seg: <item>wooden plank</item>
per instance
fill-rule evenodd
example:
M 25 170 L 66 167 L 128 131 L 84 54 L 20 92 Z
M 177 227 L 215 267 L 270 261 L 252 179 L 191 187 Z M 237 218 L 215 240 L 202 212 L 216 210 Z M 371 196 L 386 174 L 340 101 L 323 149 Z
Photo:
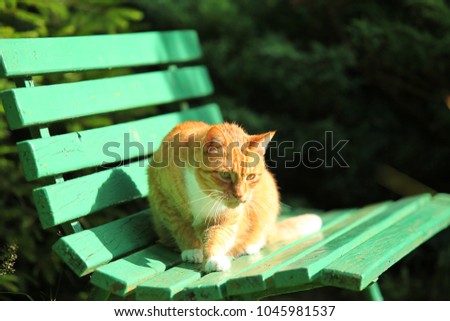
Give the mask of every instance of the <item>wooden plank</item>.
M 111 206 L 135 199 L 144 197 L 148 195 L 147 169 L 149 160 L 147 159 L 122 166 L 99 172 L 60 183 L 38 188 L 33 191 L 33 197 L 39 216 L 41 223 L 44 228 L 48 228 L 65 222 L 73 220 Z
M 71 72 L 76 71 L 125 67 L 182 62 L 188 61 L 199 58 L 202 54 L 197 34 L 194 30 L 179 31 L 147 32 L 128 34 L 41 38 L 25 39 L 0 39 L 0 77 L 8 77 L 27 76 L 59 72 Z
M 230 279 L 243 273 L 253 268 L 259 267 L 263 269 L 266 264 L 270 264 L 271 259 L 286 251 L 291 251 L 297 253 L 299 247 L 305 246 L 306 242 L 310 245 L 320 241 L 321 237 L 317 236 L 308 237 L 293 241 L 274 244 L 266 247 L 260 253 L 253 255 L 238 257 L 233 263 L 230 271 L 225 273 L 221 272 L 217 272 L 211 273 L 203 277 L 199 280 L 187 286 L 184 292 L 184 297 L 193 300 L 220 300 L 228 297 L 226 284 Z M 331 229 L 335 226 L 340 226 L 348 224 L 355 210 L 340 210 L 332 213 L 323 214 L 324 224 L 323 230 Z
M 58 255 L 79 277 L 90 273 L 98 267 L 108 263 L 114 259 L 141 248 L 156 240 L 156 235 L 153 231 L 149 211 L 146 210 L 105 224 L 88 230 L 62 237 L 54 244 L 53 249 Z
M 201 278 L 201 273 L 199 270 L 199 265 L 182 263 L 181 265 L 175 267 L 148 280 L 137 286 L 136 291 L 136 296 L 138 300 L 174 300 L 185 299 L 183 291 L 186 286 Z M 326 216 L 325 223 L 326 224 L 349 212 L 348 210 L 344 211 L 337 211 Z M 194 299 L 194 297 L 190 297 L 189 299 Z
M 164 136 L 177 124 L 187 120 L 204 121 L 211 124 L 223 122 L 219 108 L 216 104 L 209 104 L 204 106 L 183 111 L 156 116 L 136 121 L 99 128 L 38 139 L 29 140 L 18 143 L 18 151 L 26 178 L 30 180 L 59 174 L 88 167 L 126 160 L 153 153 L 159 146 Z
M 350 251 L 323 269 L 320 274 L 318 282 L 328 285 L 340 287 L 348 289 L 361 291 L 378 278 L 383 272 L 421 244 L 440 231 L 449 226 L 450 222 L 450 200 L 444 205 L 438 200 L 432 200 L 395 224 L 377 234 L 365 242 Z
M 137 285 L 161 273 L 176 264 L 180 263 L 181 259 L 180 254 L 172 251 L 160 245 L 154 245 L 124 258 L 117 260 L 99 268 L 92 274 L 91 283 L 103 289 L 108 290 L 117 295 L 124 296 L 135 289 Z
M 430 200 L 431 196 L 427 194 L 418 196 L 405 198 L 396 202 L 375 216 L 354 227 L 338 237 L 331 240 L 322 246 L 307 254 L 300 257 L 292 262 L 288 265 L 284 264 L 273 276 L 274 287 L 281 287 L 300 285 L 311 282 L 314 278 L 321 270 L 346 253 L 357 246 L 363 243 L 378 233 L 396 223 L 406 216 L 411 214 Z
M 200 66 L 195 66 L 176 69 L 109 78 L 90 80 L 79 82 L 28 88 L 17 88 L 4 91 L 0 94 L 6 114 L 8 123 L 11 129 L 16 129 L 34 125 L 43 124 L 73 118 L 152 105 L 168 103 L 186 99 L 206 96 L 212 93 L 213 89 L 206 67 Z
M 271 281 L 272 276 L 279 270 L 288 265 L 299 260 L 301 261 L 311 253 L 318 253 L 319 249 L 326 250 L 333 241 L 340 238 L 351 230 L 370 221 L 377 220 L 380 214 L 390 206 L 390 202 L 368 206 L 357 211 L 346 220 L 327 228 L 323 229 L 316 239 L 308 240 L 273 257 L 262 265 L 257 266 L 231 278 L 226 285 L 228 295 L 240 295 L 250 293 L 254 291 L 262 291 L 272 286 Z
M 195 281 L 201 278 L 201 273 L 199 270 L 200 266 L 197 264 L 192 264 L 184 263 L 174 267 L 139 285 L 136 289 L 136 300 L 143 300 L 160 301 L 165 300 L 178 300 L 183 298 L 179 295 L 186 286 Z
M 436 194 L 433 198 L 434 201 L 439 203 L 445 206 L 448 206 L 450 202 L 450 194 L 445 194 L 441 193 L 443 194 Z

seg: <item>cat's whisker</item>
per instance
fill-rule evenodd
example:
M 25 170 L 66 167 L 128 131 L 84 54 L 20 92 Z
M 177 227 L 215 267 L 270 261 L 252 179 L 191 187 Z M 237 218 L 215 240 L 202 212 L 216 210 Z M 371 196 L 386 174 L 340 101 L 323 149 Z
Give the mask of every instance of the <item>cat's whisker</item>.
M 218 216 L 220 207 L 222 204 L 222 202 L 224 198 L 222 195 L 218 200 L 217 199 L 216 205 L 214 209 L 213 216 L 214 220 L 214 224 L 217 225 L 217 219 L 219 215 Z
M 255 199 L 254 202 L 257 205 L 263 210 L 266 212 L 266 215 L 271 214 L 269 213 L 273 210 L 271 209 L 267 206 L 267 205 L 260 201 Z
M 210 226 L 211 220 L 215 219 L 214 220 L 214 224 L 217 225 L 217 218 L 221 203 L 222 205 L 223 196 L 220 197 L 220 198 L 216 200 L 214 204 L 211 208 L 209 212 L 207 217 L 208 221 L 208 226 Z M 206 224 L 206 221 L 205 222 Z
M 200 197 L 200 198 L 190 201 L 184 203 L 184 205 L 191 204 L 192 204 L 199 201 L 206 199 L 211 199 L 212 194 L 208 194 L 208 195 Z
M 223 194 L 224 194 L 224 192 L 216 189 L 202 189 L 202 191 L 207 192 L 208 191 L 217 192 Z
M 204 212 L 202 211 L 204 210 L 206 206 L 209 206 L 212 202 L 213 204 L 211 208 L 215 208 L 213 207 L 217 204 L 217 200 L 212 198 L 210 198 L 207 203 L 204 204 L 200 210 L 200 212 Z M 204 220 L 204 224 L 206 224 L 206 220 L 208 219 L 210 215 L 211 209 L 210 209 L 207 215 L 206 215 Z
M 252 209 L 258 216 L 259 218 L 259 216 L 253 204 L 252 203 L 248 203 L 247 206 L 247 215 L 251 215 L 250 209 Z
M 259 210 L 252 204 L 250 203 L 249 202 L 248 207 L 252 209 L 253 211 L 257 216 L 260 221 L 261 218 L 261 213 L 260 215 Z M 249 214 L 250 212 L 248 211 L 247 213 Z
M 211 213 L 213 208 L 217 205 L 218 201 L 219 200 L 215 199 L 211 198 L 208 203 L 206 203 L 202 208 L 202 212 L 204 208 L 212 202 L 213 202 L 213 204 L 211 208 L 209 210 L 207 214 L 204 219 L 204 224 L 208 226 L 210 226 L 209 225 L 211 218 Z
M 225 199 L 225 196 L 222 196 L 221 200 L 220 198 L 221 205 Z M 218 219 L 220 217 L 219 212 L 217 212 Z
M 262 212 L 261 214 L 261 209 L 257 206 L 254 205 L 256 204 L 250 204 L 250 205 L 258 217 L 259 220 L 264 220 L 264 216 Z
M 205 189 L 207 190 L 203 190 L 204 193 L 209 192 L 209 194 L 207 195 L 214 196 L 222 196 L 226 194 L 222 191 L 217 190 L 213 189 Z
M 214 192 L 222 194 L 224 194 L 224 192 L 217 189 L 201 189 L 197 191 L 194 191 L 194 195 L 196 193 L 202 195 L 202 193 L 210 192 Z M 175 189 L 179 189 L 180 187 L 184 189 L 186 186 L 185 187 L 185 182 L 181 181 L 183 182 L 178 182 L 174 185 L 172 186 L 174 190 Z
M 211 198 L 211 196 L 215 196 L 216 194 L 220 195 L 221 192 L 216 190 L 210 190 L 212 191 L 207 194 L 208 195 L 204 195 L 204 193 L 199 193 L 201 192 L 197 193 L 203 196 L 193 200 L 188 200 L 188 201 L 181 204 L 177 207 L 185 206 L 189 204 L 192 204 L 200 201 L 206 199 Z
M 224 201 L 224 196 L 222 196 L 219 200 L 219 204 L 216 208 L 214 216 L 214 222 L 216 226 L 218 224 L 218 220 L 220 216 L 219 214 L 220 204 L 221 206 L 223 199 Z

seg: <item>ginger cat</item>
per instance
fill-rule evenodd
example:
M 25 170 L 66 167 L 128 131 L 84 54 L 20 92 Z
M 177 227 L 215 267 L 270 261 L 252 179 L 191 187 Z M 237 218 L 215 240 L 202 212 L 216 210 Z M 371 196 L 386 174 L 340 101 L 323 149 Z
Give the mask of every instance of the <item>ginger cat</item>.
M 279 193 L 275 179 L 265 166 L 264 157 L 265 149 L 275 132 L 270 132 L 258 135 L 249 135 L 241 128 L 235 124 L 227 123 L 216 125 L 189 121 L 178 125 L 165 137 L 160 147 L 155 153 L 148 170 L 150 191 L 149 198 L 154 226 L 162 244 L 180 249 L 183 262 L 202 263 L 205 272 L 222 271 L 230 270 L 231 263 L 228 256 L 236 257 L 242 255 L 256 253 L 268 243 L 309 234 L 318 231 L 321 226 L 321 218 L 311 213 L 288 219 L 277 224 L 276 220 L 280 209 Z

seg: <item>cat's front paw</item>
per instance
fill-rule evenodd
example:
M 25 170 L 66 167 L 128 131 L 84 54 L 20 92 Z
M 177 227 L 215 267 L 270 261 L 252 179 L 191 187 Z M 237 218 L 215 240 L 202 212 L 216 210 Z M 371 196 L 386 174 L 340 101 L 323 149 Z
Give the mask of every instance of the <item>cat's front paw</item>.
M 182 259 L 184 262 L 193 263 L 202 263 L 203 259 L 203 253 L 201 249 L 190 249 L 182 251 L 181 255 Z
M 265 245 L 265 240 L 261 240 L 256 243 L 247 245 L 244 250 L 246 255 L 247 254 L 252 255 L 258 253 Z
M 247 246 L 245 249 L 245 254 L 252 255 L 257 253 L 261 250 L 262 246 L 258 244 L 254 244 Z
M 208 259 L 206 263 L 204 268 L 205 272 L 209 273 L 212 272 L 227 271 L 231 268 L 231 264 L 230 260 L 227 256 L 221 255 L 219 256 L 213 256 Z

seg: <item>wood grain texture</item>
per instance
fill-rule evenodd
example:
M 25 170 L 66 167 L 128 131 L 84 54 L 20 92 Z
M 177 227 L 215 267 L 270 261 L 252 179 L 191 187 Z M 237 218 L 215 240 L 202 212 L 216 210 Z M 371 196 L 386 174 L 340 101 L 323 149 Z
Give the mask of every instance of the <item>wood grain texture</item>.
M 325 225 L 322 229 L 320 233 L 281 252 L 277 253 L 268 260 L 237 275 L 230 278 L 227 282 L 226 287 L 228 295 L 240 295 L 250 293 L 256 290 L 262 291 L 271 286 L 272 276 L 278 271 L 292 263 L 298 261 L 303 261 L 306 256 L 316 253 L 315 255 L 328 248 L 329 244 L 354 228 L 361 225 L 370 220 L 372 220 L 390 206 L 389 201 L 384 203 L 368 206 L 350 214 L 342 219 L 334 221 L 334 224 Z
M 331 240 L 325 244 L 297 260 L 285 266 L 274 274 L 274 283 L 275 287 L 282 287 L 299 285 L 311 282 L 321 270 L 351 250 L 402 219 L 415 211 L 430 200 L 431 196 L 427 194 L 405 198 L 398 201 L 369 219 L 346 231 L 338 237 Z
M 171 70 L 146 73 L 78 82 L 29 88 L 17 88 L 4 91 L 0 94 L 5 110 L 8 123 L 11 129 L 16 129 L 34 125 L 42 124 L 79 117 L 146 106 L 162 104 L 192 98 L 205 96 L 214 92 L 206 68 L 202 66 L 195 66 Z
M 324 221 L 322 233 L 298 240 L 268 246 L 256 255 L 240 257 L 233 262 L 231 271 L 210 273 L 202 277 L 198 269 L 200 265 L 180 264 L 180 254 L 163 248 L 155 252 L 162 255 L 156 261 L 152 247 L 99 268 L 93 275 L 93 282 L 96 286 L 113 291 L 113 293 L 124 296 L 135 290 L 138 299 L 147 300 L 218 300 L 230 298 L 256 298 L 298 290 L 305 290 L 335 282 L 331 285 L 356 289 L 350 286 L 358 273 L 362 286 L 371 282 L 373 276 L 389 267 L 408 252 L 450 224 L 450 198 L 444 194 L 430 200 L 429 194 L 393 202 L 387 202 L 371 205 L 359 210 L 345 210 L 322 214 Z M 286 274 L 299 273 L 291 268 L 311 264 L 320 262 L 323 267 L 310 278 L 301 282 L 289 278 L 290 282 L 285 282 Z M 342 277 L 346 280 L 338 284 L 333 277 L 326 277 L 337 271 L 352 272 Z M 373 252 L 386 253 L 381 260 L 370 256 Z M 366 259 L 350 262 L 362 252 Z M 363 234 L 370 236 L 363 241 Z M 345 244 L 340 243 L 347 239 Z
M 184 299 L 182 292 L 187 285 L 201 278 L 202 274 L 199 270 L 200 266 L 197 264 L 192 264 L 184 263 L 174 267 L 139 285 L 136 289 L 136 300 L 143 300 L 157 301 L 168 300 L 175 300 Z
M 156 240 L 156 235 L 153 231 L 149 211 L 147 210 L 116 220 L 91 229 L 62 237 L 54 244 L 53 249 L 58 255 L 79 277 L 90 273 L 99 267 L 108 263 L 114 259 L 134 251 L 138 250 Z
M 149 160 L 143 160 L 99 172 L 60 183 L 38 188 L 33 191 L 33 197 L 39 216 L 42 226 L 47 228 L 79 218 L 95 212 L 113 205 L 120 204 L 134 199 L 146 197 L 149 191 L 146 172 Z
M 151 154 L 158 148 L 164 136 L 176 125 L 184 121 L 191 120 L 203 121 L 211 124 L 223 122 L 219 108 L 215 103 L 184 111 L 160 115 L 141 120 L 94 129 L 37 139 L 28 140 L 18 143 L 17 147 L 26 178 L 30 180 L 55 175 L 88 167 L 103 165 L 108 163 L 121 161 Z
M 160 245 L 154 245 L 145 249 L 101 267 L 92 274 L 91 283 L 101 288 L 106 289 L 117 295 L 124 296 L 135 289 L 137 285 L 163 272 L 167 269 L 181 262 L 181 258 L 180 254 L 167 249 Z
M 0 39 L 0 76 L 7 77 L 28 76 L 59 72 L 70 72 L 87 70 L 112 68 L 183 62 L 199 58 L 202 54 L 197 34 L 194 30 L 180 31 L 148 32 L 128 34 L 83 36 L 22 39 Z
M 141 266 L 139 270 L 142 278 L 150 277 L 150 279 L 140 285 L 136 291 L 137 299 L 153 300 L 184 299 L 186 295 L 183 291 L 186 285 L 190 284 L 196 280 L 200 279 L 201 275 L 198 271 L 199 265 L 182 264 L 177 267 L 175 267 L 153 278 L 155 272 L 153 266 L 149 267 L 146 269 Z M 348 215 L 353 211 L 349 210 L 344 211 L 336 211 L 335 213 L 331 213 L 325 217 L 325 225 L 345 215 Z M 117 287 L 117 275 L 112 272 L 107 274 L 103 272 L 102 276 L 103 284 L 115 284 Z M 129 284 L 128 278 L 132 278 L 135 276 L 131 274 L 125 276 L 127 280 L 123 279 L 123 284 Z M 174 254 L 179 258 L 179 253 Z M 115 293 L 120 295 L 120 291 L 116 292 Z M 242 263 L 242 267 L 247 264 Z M 249 256 L 246 258 L 255 258 Z M 135 287 L 131 287 L 128 289 L 132 289 Z
M 277 261 L 275 264 L 280 264 L 276 259 L 287 252 L 297 256 L 300 247 L 306 247 L 320 241 L 320 236 L 315 236 L 303 238 L 298 240 L 288 241 L 271 245 L 263 249 L 260 253 L 253 255 L 240 257 L 232 262 L 232 266 L 230 271 L 226 273 L 211 273 L 203 277 L 199 280 L 186 287 L 185 296 L 190 299 L 201 300 L 219 300 L 229 296 L 227 283 L 234 278 L 239 278 L 248 271 L 258 269 L 264 271 L 266 266 L 270 269 L 271 262 Z M 331 228 L 344 222 L 351 218 L 354 210 L 351 209 L 347 210 L 341 210 L 330 213 L 323 214 L 324 224 L 324 229 Z M 248 284 L 250 288 L 252 288 L 251 292 L 257 292 L 261 291 L 260 287 L 257 279 L 255 284 L 252 279 L 246 278 L 244 282 Z M 247 293 L 244 290 L 241 294 Z
M 433 200 L 391 226 L 383 230 L 368 240 L 334 261 L 323 269 L 320 273 L 318 281 L 324 285 L 329 285 L 354 290 L 360 291 L 366 288 L 370 283 L 375 281 L 384 272 L 391 266 L 421 244 L 437 233 L 450 225 L 450 201 L 444 203 L 440 200 Z

